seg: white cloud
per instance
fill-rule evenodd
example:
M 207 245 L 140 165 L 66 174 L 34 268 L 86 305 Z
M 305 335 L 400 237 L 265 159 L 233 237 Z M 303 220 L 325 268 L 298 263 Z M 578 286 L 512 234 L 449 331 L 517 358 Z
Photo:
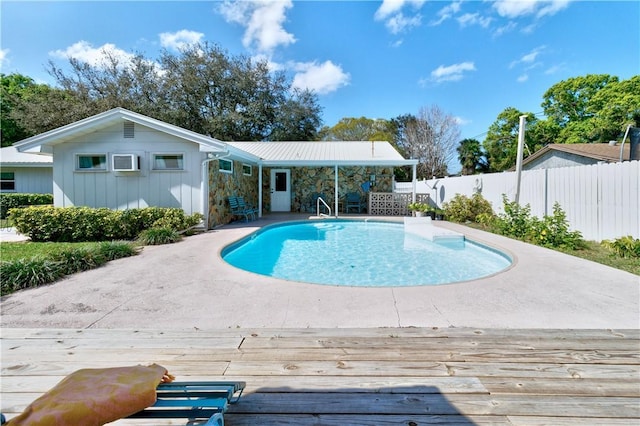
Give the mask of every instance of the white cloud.
M 505 25 L 498 28 L 494 31 L 493 36 L 495 37 L 499 37 L 514 30 L 517 26 L 516 22 L 511 21 Z
M 277 47 L 282 45 L 286 46 L 296 41 L 295 37 L 284 29 L 283 24 L 286 19 L 286 10 L 294 6 L 291 0 L 280 0 L 276 1 L 262 0 L 232 1 L 226 0 L 219 6 L 219 11 L 228 22 L 233 22 L 242 25 L 245 29 L 243 40 L 243 45 L 248 48 L 252 47 L 261 52 L 270 53 Z
M 526 82 L 529 78 L 529 75 L 527 74 L 522 74 L 517 78 L 517 82 L 522 83 Z
M 104 60 L 106 54 L 117 59 L 121 66 L 129 66 L 134 55 L 116 47 L 115 44 L 107 43 L 99 47 L 93 47 L 89 42 L 83 41 L 79 41 L 63 50 L 57 50 L 49 52 L 49 56 L 68 59 L 73 58 L 93 66 L 107 66 Z
M 0 49 L 0 68 L 1 68 L 8 64 L 8 57 L 7 59 L 8 53 L 11 51 L 8 49 Z
M 498 0 L 493 3 L 493 7 L 500 16 L 507 18 L 515 18 L 528 15 L 535 15 L 537 18 L 548 15 L 553 15 L 567 7 L 571 0 Z
M 298 63 L 294 64 L 294 70 L 297 72 L 293 79 L 292 87 L 299 89 L 308 89 L 320 94 L 327 94 L 335 91 L 341 87 L 349 84 L 350 76 L 348 73 L 344 72 L 342 68 L 328 60 L 320 64 L 316 62 Z
M 161 46 L 169 49 L 178 51 L 187 48 L 192 45 L 199 43 L 203 38 L 205 34 L 184 29 L 173 33 L 166 32 L 159 34 Z
M 483 28 L 488 28 L 493 18 L 488 17 L 484 17 L 477 13 L 468 13 L 456 18 L 461 27 L 464 27 L 474 25 L 478 25 Z
M 474 71 L 476 70 L 475 66 L 473 62 L 465 62 L 446 66 L 441 65 L 436 69 L 431 72 L 431 80 L 437 83 L 440 83 L 450 81 L 459 81 L 464 77 L 463 73 L 470 71 Z
M 455 1 L 450 4 L 444 7 L 438 11 L 437 15 L 439 19 L 430 23 L 430 25 L 435 26 L 439 25 L 443 22 L 451 18 L 460 11 L 461 7 L 461 1 Z
M 420 9 L 426 0 L 383 0 L 383 2 L 374 15 L 374 19 L 377 21 L 385 21 L 385 25 L 394 35 L 413 27 L 420 26 L 422 18 L 420 14 L 409 15 L 405 15 L 402 11 L 405 5 L 411 6 L 416 10 Z
M 385 25 L 389 30 L 393 34 L 397 34 L 414 27 L 420 26 L 422 19 L 420 15 L 416 15 L 411 17 L 406 17 L 404 14 L 400 13 L 393 16 L 386 21 Z
M 530 52 L 524 55 L 520 59 L 513 61 L 510 65 L 510 69 L 520 64 L 525 64 L 530 65 L 535 63 L 538 57 L 547 47 L 543 45 L 535 48 Z

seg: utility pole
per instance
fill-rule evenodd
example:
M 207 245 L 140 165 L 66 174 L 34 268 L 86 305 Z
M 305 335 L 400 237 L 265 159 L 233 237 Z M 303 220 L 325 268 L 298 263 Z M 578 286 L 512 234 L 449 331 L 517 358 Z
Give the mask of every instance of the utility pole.
M 527 115 L 523 115 L 519 117 L 519 130 L 517 151 L 516 170 L 517 179 L 515 199 L 516 204 L 519 204 L 521 181 L 522 166 L 523 156 L 523 152 L 525 135 L 526 119 Z

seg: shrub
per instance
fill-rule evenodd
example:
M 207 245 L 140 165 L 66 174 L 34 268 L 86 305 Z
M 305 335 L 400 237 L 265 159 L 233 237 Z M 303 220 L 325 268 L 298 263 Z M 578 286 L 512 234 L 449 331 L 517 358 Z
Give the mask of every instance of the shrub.
M 99 250 L 106 260 L 109 261 L 121 258 L 129 257 L 138 254 L 138 249 L 135 244 L 127 241 L 107 241 L 100 243 Z
M 113 242 L 105 242 L 88 247 L 67 248 L 47 257 L 37 257 L 17 259 L 10 261 L 0 262 L 0 273 L 2 277 L 1 292 L 5 294 L 25 288 L 35 287 L 53 282 L 64 276 L 98 267 L 110 260 L 131 256 L 137 254 L 136 246 L 130 242 L 115 241 Z
M 141 232 L 138 238 L 138 242 L 143 245 L 158 245 L 174 243 L 180 240 L 181 238 L 180 234 L 176 231 L 168 227 L 154 227 Z
M 42 194 L 20 193 L 0 193 L 0 219 L 7 219 L 10 209 L 26 206 L 35 205 L 42 205 L 53 204 L 53 194 Z
M 132 240 L 136 238 L 141 231 L 160 225 L 179 231 L 189 228 L 199 223 L 202 218 L 202 214 L 195 214 L 187 217 L 182 209 L 153 207 L 120 211 L 103 208 L 72 207 L 60 208 L 49 206 L 32 207 L 12 209 L 10 217 L 18 232 L 27 235 L 34 241 L 76 242 L 85 241 Z
M 107 261 L 105 257 L 97 248 L 87 247 L 80 247 L 71 249 L 63 250 L 53 255 L 51 259 L 52 260 L 57 263 L 60 270 L 63 275 L 69 275 L 78 272 L 93 269 L 102 265 Z
M 640 239 L 635 239 L 631 236 L 625 236 L 612 241 L 608 240 L 602 241 L 601 244 L 612 252 L 612 254 L 623 258 L 640 258 Z
M 557 202 L 553 206 L 553 216 L 545 216 L 541 221 L 536 218 L 532 218 L 532 223 L 530 231 L 527 236 L 529 240 L 535 244 L 547 247 L 561 248 L 573 250 L 580 249 L 585 247 L 585 243 L 579 231 L 570 231 L 568 222 L 566 219 L 566 215 Z
M 488 215 L 493 216 L 493 210 L 490 203 L 486 200 L 478 193 L 476 193 L 470 198 L 461 194 L 457 194 L 448 202 L 443 204 L 444 212 L 448 220 L 461 223 L 470 222 L 478 222 L 478 215 Z
M 499 215 L 497 219 L 494 223 L 495 231 L 500 234 L 520 239 L 524 239 L 531 231 L 533 223 L 533 219 L 531 218 L 530 207 L 529 205 L 521 206 L 515 201 L 509 202 L 505 194 L 503 195 L 503 201 L 504 213 Z
M 63 276 L 58 263 L 49 259 L 38 257 L 27 259 L 19 259 L 7 262 L 0 262 L 0 276 L 2 276 L 1 285 L 2 294 L 10 293 L 22 289 L 38 286 L 52 282 Z
M 554 203 L 554 212 L 552 216 L 545 216 L 542 220 L 530 215 L 530 205 L 521 206 L 515 202 L 509 202 L 503 194 L 504 213 L 499 215 L 488 223 L 492 231 L 506 236 L 530 242 L 541 246 L 555 248 L 562 248 L 574 250 L 584 248 L 585 243 L 580 232 L 576 231 L 570 231 L 566 215 L 558 203 Z

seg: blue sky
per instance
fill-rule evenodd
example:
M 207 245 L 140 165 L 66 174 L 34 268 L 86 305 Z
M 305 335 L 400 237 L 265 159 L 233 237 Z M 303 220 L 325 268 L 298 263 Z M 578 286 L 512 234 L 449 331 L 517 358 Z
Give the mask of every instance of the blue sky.
M 53 83 L 44 68 L 50 59 L 63 66 L 69 56 L 93 62 L 101 49 L 108 49 L 125 58 L 136 51 L 154 59 L 162 49 L 175 50 L 186 43 L 205 41 L 216 43 L 230 53 L 266 58 L 274 68 L 286 71 L 296 86 L 311 88 L 318 93 L 325 125 L 332 126 L 344 117 L 393 118 L 403 114 L 418 114 L 420 108 L 434 105 L 459 119 L 461 138 L 474 137 L 480 140 L 501 111 L 508 107 L 539 113 L 544 92 L 554 84 L 571 77 L 595 73 L 611 74 L 625 80 L 640 73 L 640 2 L 636 1 L 507 0 L 503 1 L 437 1 L 409 0 L 379 1 L 75 1 L 1 1 L 0 65 L 3 73 L 22 73 L 40 82 Z

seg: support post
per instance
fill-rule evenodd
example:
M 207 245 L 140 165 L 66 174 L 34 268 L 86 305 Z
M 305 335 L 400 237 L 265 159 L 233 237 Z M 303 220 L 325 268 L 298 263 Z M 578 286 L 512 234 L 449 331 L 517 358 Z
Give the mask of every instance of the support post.
M 521 180 L 523 153 L 525 135 L 526 119 L 527 115 L 523 115 L 519 117 L 519 130 L 517 151 L 516 170 L 516 174 L 517 178 L 515 200 L 516 204 L 520 204 L 519 203 Z
M 339 197 L 338 184 L 338 165 L 335 165 L 334 170 L 334 201 L 335 217 L 338 218 Z

